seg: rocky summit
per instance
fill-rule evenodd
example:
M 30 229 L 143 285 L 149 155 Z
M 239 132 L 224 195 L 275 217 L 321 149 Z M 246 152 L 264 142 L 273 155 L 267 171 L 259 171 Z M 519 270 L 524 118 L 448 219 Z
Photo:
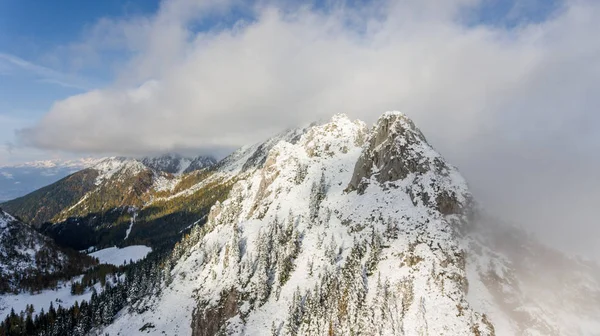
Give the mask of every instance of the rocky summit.
M 243 148 L 219 164 L 216 174 L 225 180 L 235 181 L 226 199 L 213 205 L 205 225 L 195 226 L 164 260 L 162 270 L 148 295 L 133 300 L 107 324 L 95 330 L 100 334 L 136 334 L 250 335 L 591 335 L 600 328 L 600 280 L 597 267 L 562 255 L 515 228 L 498 224 L 478 206 L 461 174 L 432 148 L 411 120 L 400 112 L 387 112 L 370 128 L 364 123 L 338 114 L 329 122 L 284 133 L 262 144 Z M 569 278 L 568 284 L 545 277 Z M 554 269 L 548 259 L 562 265 Z

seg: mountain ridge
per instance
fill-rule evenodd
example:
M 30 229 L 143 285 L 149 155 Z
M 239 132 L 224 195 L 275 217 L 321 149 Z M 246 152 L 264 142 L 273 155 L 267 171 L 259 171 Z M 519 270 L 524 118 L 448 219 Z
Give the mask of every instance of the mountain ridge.
M 427 143 L 426 138 L 405 114 L 387 111 L 371 126 L 338 113 L 328 122 L 285 131 L 261 143 L 241 148 L 211 168 L 177 176 L 162 172 L 142 181 L 141 207 L 109 208 L 122 219 L 100 220 L 98 227 L 114 227 L 132 232 L 123 244 L 139 242 L 141 231 L 157 235 L 171 229 L 174 246 L 152 254 L 153 261 L 132 266 L 132 275 L 100 295 L 85 316 L 98 316 L 91 325 L 82 320 L 78 322 L 78 334 L 112 334 L 271 335 L 528 335 L 594 335 L 600 326 L 600 267 L 571 258 L 542 244 L 518 229 L 502 226 L 488 216 L 474 198 L 462 174 Z M 123 166 L 107 164 L 101 184 L 107 187 L 96 195 L 106 195 L 118 185 L 133 187 L 132 182 L 120 177 Z M 80 217 L 69 217 L 74 223 L 51 225 L 58 230 L 81 225 Z M 134 162 L 123 171 L 137 171 L 141 166 Z M 101 214 L 88 213 L 89 221 Z M 134 213 L 135 224 L 128 218 Z
M 35 226 L 39 226 L 45 222 L 52 220 L 57 220 L 56 216 L 65 211 L 73 210 L 81 203 L 88 193 L 112 178 L 116 174 L 116 179 L 126 179 L 137 178 L 142 181 L 155 177 L 164 182 L 172 175 L 181 175 L 184 171 L 191 172 L 208 168 L 215 164 L 215 159 L 207 156 L 201 156 L 191 159 L 175 154 L 167 154 L 157 157 L 147 157 L 140 159 L 121 157 L 109 157 L 87 161 L 91 166 L 70 175 L 52 184 L 39 189 L 27 195 L 2 203 L 3 206 Z M 59 198 L 59 202 L 50 201 L 58 204 L 46 212 L 34 212 L 29 205 L 45 204 L 47 200 Z M 139 206 L 139 201 L 133 200 L 127 204 L 119 204 L 119 206 Z M 93 184 L 87 183 L 91 178 L 95 179 Z M 142 187 L 147 186 L 149 182 L 142 182 Z M 58 195 L 64 193 L 67 198 Z
M 159 296 L 149 296 L 136 303 L 137 310 L 127 310 L 101 331 L 112 333 L 129 333 L 146 324 L 149 334 L 180 333 L 196 335 L 229 334 L 271 335 L 356 334 L 397 334 L 466 335 L 545 334 L 588 335 L 594 328 L 594 316 L 600 316 L 597 308 L 580 315 L 579 319 L 593 327 L 573 330 L 573 297 L 565 291 L 563 306 L 551 305 L 529 292 L 532 286 L 513 279 L 522 275 L 513 270 L 516 260 L 481 234 L 484 221 L 463 177 L 434 150 L 408 118 L 397 112 L 385 113 L 372 128 L 337 114 L 329 123 L 309 127 L 294 142 L 280 141 L 269 149 L 263 164 L 243 173 L 233 186 L 227 199 L 214 205 L 204 226 L 195 228 L 178 246 L 169 263 Z M 576 292 L 592 294 L 588 304 L 592 304 L 600 291 L 600 277 L 586 279 L 588 287 L 577 287 Z M 531 240 L 530 263 L 539 263 L 537 253 L 544 250 Z M 508 230 L 506 236 L 507 244 L 519 245 L 518 232 Z M 498 295 L 498 288 L 511 289 L 507 298 Z M 544 287 L 539 293 L 553 293 Z M 560 314 L 563 318 L 553 319 L 554 314 Z

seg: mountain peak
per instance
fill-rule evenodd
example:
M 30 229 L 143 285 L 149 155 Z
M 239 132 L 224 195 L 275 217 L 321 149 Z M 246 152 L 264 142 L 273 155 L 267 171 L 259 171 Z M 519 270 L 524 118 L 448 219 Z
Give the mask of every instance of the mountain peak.
M 172 153 L 167 153 L 162 155 L 154 157 L 145 157 L 140 160 L 144 165 L 156 171 L 164 172 L 172 174 L 180 174 L 188 167 L 191 162 L 191 159 L 182 156 L 178 154 Z
M 178 175 L 210 167 L 216 164 L 216 160 L 211 156 L 199 156 L 194 158 L 186 157 L 176 153 L 168 153 L 155 157 L 146 157 L 140 160 L 146 166 L 157 171 Z
M 446 211 L 436 211 L 438 195 L 456 194 L 457 203 L 462 202 L 460 176 L 438 174 L 427 165 L 420 174 L 384 177 L 382 173 L 388 163 L 392 166 L 403 164 L 417 154 L 426 159 L 440 157 L 411 130 L 402 131 L 407 121 L 398 114 L 386 114 L 371 130 L 361 121 L 352 121 L 344 115 L 335 115 L 330 122 L 311 126 L 301 132 L 299 137 L 277 137 L 253 148 L 249 157 L 237 154 L 238 161 L 252 162 L 252 168 L 239 174 L 227 198 L 213 206 L 203 227 L 192 232 L 183 246 L 195 246 L 172 269 L 173 280 L 185 276 L 186 280 L 163 288 L 162 296 L 152 303 L 156 308 L 137 315 L 133 313 L 122 315 L 104 332 L 130 334 L 151 319 L 156 334 L 216 334 L 220 329 L 226 334 L 242 333 L 261 336 L 271 325 L 284 331 L 278 334 L 321 335 L 332 329 L 341 335 L 358 334 L 417 334 L 428 328 L 428 334 L 465 334 L 465 330 L 477 330 L 480 335 L 493 334 L 484 317 L 471 309 L 466 301 L 464 259 L 453 231 L 454 226 L 442 216 Z M 359 158 L 370 160 L 364 193 L 344 192 Z M 394 312 L 384 309 L 386 300 L 398 307 Z M 387 157 L 383 148 L 403 157 Z M 176 331 L 169 321 L 181 321 Z M 173 310 L 169 302 L 178 302 L 178 311 Z M 372 315 L 378 320 L 362 319 Z
M 212 156 L 204 156 L 202 155 L 192 159 L 190 163 L 183 171 L 183 173 L 187 173 L 211 167 L 217 164 L 217 160 Z
M 309 156 L 332 156 L 341 153 L 346 153 L 353 148 L 360 147 L 363 145 L 367 132 L 367 127 L 365 123 L 359 120 L 351 121 L 346 114 L 337 114 L 332 117 L 330 122 L 310 127 L 303 136 L 302 141 Z
M 332 116 L 330 121 L 333 123 L 343 122 L 350 121 L 350 118 L 344 113 L 337 113 Z
M 387 188 L 396 187 L 405 179 L 411 180 L 410 188 L 413 200 L 435 208 L 444 214 L 459 213 L 469 201 L 471 197 L 465 182 L 456 169 L 448 164 L 427 142 L 424 136 L 421 132 L 407 116 L 400 112 L 392 111 L 383 114 L 373 127 L 368 138 L 367 143 L 355 165 L 353 175 L 346 191 L 358 191 L 361 195 L 371 183 L 378 183 Z M 448 187 L 441 191 L 436 188 L 430 188 L 434 184 L 440 184 Z
M 416 137 L 420 140 L 426 143 L 425 137 L 419 129 L 417 128 L 412 119 L 402 112 L 398 111 L 388 111 L 383 113 L 375 124 L 375 128 L 381 133 L 394 134 L 394 136 L 400 136 L 412 138 Z

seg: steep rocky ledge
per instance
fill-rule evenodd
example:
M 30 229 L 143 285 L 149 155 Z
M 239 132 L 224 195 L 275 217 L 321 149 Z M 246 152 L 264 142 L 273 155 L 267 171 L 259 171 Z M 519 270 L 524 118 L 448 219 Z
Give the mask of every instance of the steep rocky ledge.
M 359 194 L 363 194 L 370 183 L 375 181 L 388 187 L 397 187 L 393 182 L 409 178 L 412 173 L 414 179 L 429 172 L 433 172 L 442 177 L 447 177 L 452 170 L 439 155 L 432 150 L 425 137 L 412 121 L 401 112 L 388 112 L 381 116 L 371 132 L 366 145 L 356 163 L 352 177 L 346 191 L 352 191 L 356 190 Z M 418 197 L 426 205 L 433 205 L 444 215 L 460 213 L 463 207 L 456 194 L 452 192 L 436 190 L 435 195 L 424 191 L 408 192 Z

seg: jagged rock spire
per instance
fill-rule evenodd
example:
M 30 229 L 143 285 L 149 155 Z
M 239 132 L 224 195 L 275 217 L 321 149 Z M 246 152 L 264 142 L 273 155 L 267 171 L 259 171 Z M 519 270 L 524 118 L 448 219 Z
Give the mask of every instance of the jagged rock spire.
M 390 182 L 405 178 L 409 173 L 424 173 L 429 169 L 428 164 L 418 147 L 428 146 L 425 138 L 410 119 L 400 112 L 387 112 L 379 118 L 372 130 L 367 145 L 355 166 L 354 173 L 347 190 L 355 190 L 364 191 L 365 184 L 363 180 L 373 177 L 380 183 Z

